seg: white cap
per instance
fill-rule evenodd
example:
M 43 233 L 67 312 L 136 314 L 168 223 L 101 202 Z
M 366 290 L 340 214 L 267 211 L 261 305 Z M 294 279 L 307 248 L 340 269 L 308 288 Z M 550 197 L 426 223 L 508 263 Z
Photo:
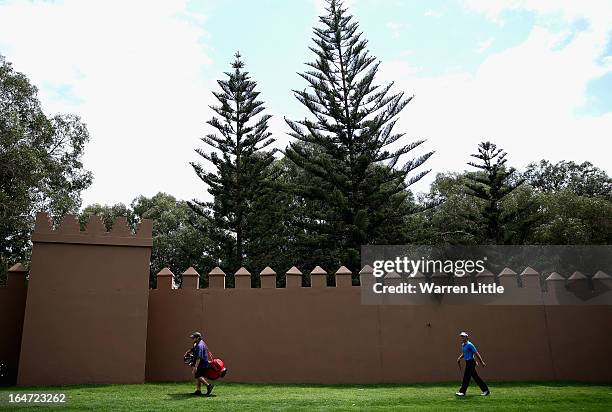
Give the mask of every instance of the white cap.
M 461 331 L 460 336 L 464 337 L 468 337 L 469 336 L 466 332 L 462 332 Z

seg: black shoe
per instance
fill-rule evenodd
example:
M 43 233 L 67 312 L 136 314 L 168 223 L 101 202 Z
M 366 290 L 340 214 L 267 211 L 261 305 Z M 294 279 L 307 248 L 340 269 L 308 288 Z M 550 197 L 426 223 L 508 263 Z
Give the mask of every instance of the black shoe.
M 213 384 L 209 384 L 208 383 L 207 388 L 206 396 L 209 396 L 211 393 L 214 387 L 214 385 Z
M 197 390 L 193 392 L 193 395 L 200 396 L 202 395 L 202 392 L 199 390 Z
M 220 375 L 221 378 L 225 377 L 227 373 L 228 369 L 227 371 L 227 368 L 224 368 Z

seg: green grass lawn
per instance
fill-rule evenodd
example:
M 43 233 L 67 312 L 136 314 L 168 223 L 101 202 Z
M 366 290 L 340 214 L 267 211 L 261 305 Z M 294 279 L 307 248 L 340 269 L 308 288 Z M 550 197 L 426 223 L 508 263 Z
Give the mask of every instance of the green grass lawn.
M 24 392 L 67 393 L 67 405 L 49 407 L 65 410 L 101 410 L 124 411 L 149 410 L 230 410 L 365 410 L 370 411 L 385 410 L 446 411 L 508 411 L 512 410 L 565 411 L 612 411 L 612 385 L 603 385 L 575 383 L 491 383 L 491 397 L 481 397 L 477 387 L 472 384 L 465 399 L 457 399 L 454 394 L 458 385 L 454 383 L 408 385 L 290 385 L 244 384 L 217 382 L 213 397 L 196 397 L 190 394 L 194 387 L 188 383 L 151 383 L 139 385 L 92 385 L 57 387 L 43 387 L 28 388 L 22 387 L 0 388 L 0 408 L 7 408 L 8 393 Z M 40 409 L 42 406 L 21 406 L 18 410 Z

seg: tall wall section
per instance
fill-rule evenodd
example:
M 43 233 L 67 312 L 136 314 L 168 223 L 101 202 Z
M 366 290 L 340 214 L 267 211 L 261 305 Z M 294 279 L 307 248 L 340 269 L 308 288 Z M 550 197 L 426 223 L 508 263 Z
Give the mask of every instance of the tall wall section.
M 38 214 L 32 238 L 33 247 L 20 357 L 18 380 L 19 385 L 48 385 L 98 383 L 144 383 L 147 323 L 149 263 L 152 243 L 151 230 L 152 222 L 144 220 L 137 232 L 132 234 L 124 217 L 115 221 L 111 231 L 107 232 L 100 218 L 94 215 L 89 221 L 86 230 L 82 231 L 75 216 L 66 216 L 58 227 L 53 229 L 47 214 Z

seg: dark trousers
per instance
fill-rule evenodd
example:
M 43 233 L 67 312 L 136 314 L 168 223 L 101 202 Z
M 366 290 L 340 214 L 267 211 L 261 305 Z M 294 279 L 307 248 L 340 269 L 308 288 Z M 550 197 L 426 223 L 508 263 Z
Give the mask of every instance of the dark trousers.
M 472 377 L 483 392 L 488 391 L 488 388 L 486 384 L 479 376 L 476 371 L 476 363 L 473 359 L 471 360 L 467 360 L 463 378 L 462 385 L 459 391 L 460 392 L 465 394 L 469 384 Z

